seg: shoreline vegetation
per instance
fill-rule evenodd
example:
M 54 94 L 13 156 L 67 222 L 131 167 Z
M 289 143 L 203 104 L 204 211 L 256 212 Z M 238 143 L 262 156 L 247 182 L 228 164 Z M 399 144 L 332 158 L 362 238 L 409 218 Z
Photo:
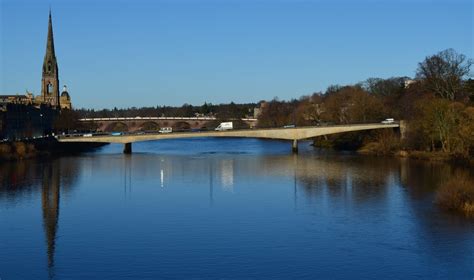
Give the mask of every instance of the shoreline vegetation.
M 458 157 L 454 154 L 447 153 L 442 151 L 424 151 L 399 148 L 397 142 L 394 140 L 395 147 L 387 144 L 374 141 L 367 142 L 359 146 L 353 143 L 346 145 L 348 146 L 343 145 L 339 142 L 336 144 L 331 142 L 331 140 L 314 140 L 312 146 L 316 148 L 325 149 L 330 149 L 338 151 L 352 151 L 361 155 L 378 156 L 388 156 L 393 157 L 415 159 L 424 161 L 443 162 L 460 164 L 474 166 L 474 158 L 468 158 Z
M 0 160 L 6 161 L 7 160 L 32 158 L 38 156 L 37 150 L 36 149 L 33 144 L 29 144 L 24 142 L 14 142 L 12 143 L 4 143 L 0 144 Z
M 474 165 L 474 158 L 461 155 L 454 153 L 445 152 L 441 150 L 420 150 L 410 149 L 405 140 L 401 140 L 399 133 L 392 129 L 370 132 L 355 132 L 338 135 L 332 135 L 319 137 L 313 140 L 312 146 L 316 148 L 331 149 L 338 151 L 352 151 L 362 155 L 379 156 L 389 156 L 414 159 L 426 161 L 431 161 L 444 162 L 468 165 Z
M 92 151 L 97 148 L 107 144 L 101 143 L 60 143 L 53 137 L 46 137 L 46 138 L 30 140 L 17 141 L 13 141 L 0 143 L 0 162 L 12 161 L 44 157 L 48 157 L 62 155 L 78 154 L 83 152 Z
M 464 174 L 456 174 L 445 183 L 440 186 L 437 191 L 435 201 L 441 208 L 445 210 L 462 214 L 470 218 L 474 218 L 474 180 L 466 175 Z

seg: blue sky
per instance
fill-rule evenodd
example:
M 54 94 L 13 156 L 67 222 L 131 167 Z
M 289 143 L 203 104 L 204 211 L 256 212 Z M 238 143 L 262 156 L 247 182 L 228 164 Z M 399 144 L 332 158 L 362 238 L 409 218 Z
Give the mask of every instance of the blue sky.
M 328 85 L 356 83 L 370 77 L 414 76 L 418 63 L 427 56 L 450 47 L 473 58 L 473 5 L 471 0 L 357 1 L 270 1 L 232 0 L 224 1 L 186 0 L 164 1 L 126 0 L 81 1 L 73 0 L 51 1 L 1 0 L 0 94 L 24 93 L 26 88 L 36 94 L 40 93 L 42 63 L 46 45 L 48 10 L 52 7 L 56 54 L 59 63 L 60 85 L 67 84 L 75 107 L 100 108 L 190 104 L 240 102 L 255 102 L 274 98 L 289 99 L 324 90 Z

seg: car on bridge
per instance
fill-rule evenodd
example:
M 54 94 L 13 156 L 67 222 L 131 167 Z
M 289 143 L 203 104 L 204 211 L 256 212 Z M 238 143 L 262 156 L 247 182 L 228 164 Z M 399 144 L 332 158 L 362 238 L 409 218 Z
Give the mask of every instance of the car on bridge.
M 385 124 L 393 124 L 395 122 L 394 118 L 388 118 L 384 120 L 380 123 Z
M 161 129 L 160 127 L 159 133 L 171 133 L 173 131 L 171 127 L 162 127 Z

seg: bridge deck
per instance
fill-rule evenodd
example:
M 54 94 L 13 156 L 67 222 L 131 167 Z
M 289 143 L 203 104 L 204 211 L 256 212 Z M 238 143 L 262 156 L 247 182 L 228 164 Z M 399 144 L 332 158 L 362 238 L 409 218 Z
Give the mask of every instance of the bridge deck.
M 333 134 L 355 131 L 391 128 L 395 128 L 399 127 L 399 123 L 387 124 L 373 123 L 371 124 L 354 124 L 348 125 L 326 126 L 305 127 L 287 128 L 254 129 L 219 131 L 180 132 L 176 132 L 165 134 L 156 133 L 150 134 L 126 134 L 118 136 L 106 135 L 97 135 L 90 137 L 59 137 L 59 142 L 91 142 L 114 143 L 128 143 L 166 139 L 188 138 L 205 137 L 235 137 L 258 138 L 271 139 L 294 140 L 302 140 L 319 136 Z

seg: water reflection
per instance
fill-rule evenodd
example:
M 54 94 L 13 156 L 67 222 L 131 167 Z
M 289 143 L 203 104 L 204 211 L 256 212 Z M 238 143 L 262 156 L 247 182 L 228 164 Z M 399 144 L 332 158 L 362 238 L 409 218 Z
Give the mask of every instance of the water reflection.
M 66 193 L 70 192 L 78 175 L 79 170 L 75 160 L 65 158 L 60 159 L 40 161 L 32 160 L 6 164 L 1 165 L 0 172 L 0 180 L 1 184 L 0 193 L 0 201 L 2 205 L 10 205 L 21 204 L 23 199 L 27 199 L 40 193 L 41 199 L 42 221 L 46 243 L 46 249 L 48 273 L 50 278 L 54 278 L 55 254 L 60 208 L 60 200 L 61 186 Z
M 404 160 L 345 156 L 345 157 L 313 155 L 246 156 L 236 157 L 220 156 L 206 156 L 189 158 L 184 156 L 159 156 L 142 154 L 133 156 L 111 155 L 77 158 L 63 158 L 50 161 L 23 161 L 16 163 L 4 164 L 0 170 L 0 202 L 21 203 L 21 199 L 34 196 L 36 192 L 41 191 L 44 217 L 58 217 L 59 211 L 60 188 L 68 193 L 75 184 L 74 180 L 79 176 L 92 177 L 97 176 L 115 178 L 120 174 L 125 194 L 130 194 L 134 183 L 147 180 L 156 181 L 159 188 L 166 188 L 170 182 L 182 177 L 190 184 L 208 185 L 211 199 L 216 181 L 222 191 L 232 193 L 241 181 L 248 182 L 260 177 L 277 177 L 293 178 L 295 187 L 303 191 L 303 196 L 308 199 L 324 195 L 330 198 L 338 198 L 342 196 L 358 204 L 375 198 L 380 199 L 388 198 L 390 186 L 402 186 L 413 199 L 421 198 L 432 194 L 439 184 L 457 172 L 469 172 L 446 164 L 435 164 Z M 51 226 L 56 223 L 44 223 Z
M 58 161 L 54 161 L 50 163 L 46 163 L 43 170 L 42 185 L 42 202 L 43 224 L 47 245 L 48 267 L 51 271 L 54 266 L 54 257 L 59 214 L 60 202 L 60 173 Z
M 351 158 L 319 159 L 299 157 L 296 162 L 296 178 L 299 183 L 299 187 L 304 191 L 306 197 L 326 196 L 329 198 L 344 198 L 358 204 L 363 203 L 373 198 L 382 199 L 386 197 L 389 187 L 393 185 L 389 182 L 398 177 L 400 165 L 396 160 L 388 160 L 373 158 Z
M 234 182 L 234 159 L 224 159 L 219 162 L 220 167 L 220 175 L 222 188 L 226 191 L 233 192 Z
M 270 196 L 277 201 L 276 193 L 282 194 L 278 201 L 283 204 L 288 199 L 294 206 L 291 215 L 326 215 L 326 219 L 357 219 L 364 217 L 377 223 L 386 220 L 396 229 L 397 238 L 415 240 L 420 248 L 431 250 L 435 258 L 443 258 L 447 248 L 437 246 L 438 242 L 451 238 L 460 241 L 448 249 L 462 252 L 474 242 L 471 223 L 461 218 L 438 212 L 432 203 L 434 190 L 447 178 L 457 172 L 471 172 L 443 164 L 432 164 L 406 160 L 317 154 L 299 155 L 202 155 L 192 156 L 137 154 L 131 156 L 114 154 L 110 155 L 96 155 L 40 161 L 24 161 L 0 165 L 0 210 L 25 205 L 32 199 L 40 198 L 41 202 L 43 231 L 46 242 L 47 270 L 50 278 L 55 278 L 55 257 L 58 246 L 69 246 L 57 239 L 61 223 L 60 208 L 63 212 L 68 206 L 60 203 L 65 196 L 73 197 L 85 203 L 104 192 L 110 193 L 110 197 L 103 201 L 100 210 L 110 208 L 118 213 L 116 219 L 126 214 L 123 205 L 116 203 L 122 198 L 113 196 L 115 189 L 123 190 L 123 199 L 133 202 L 133 211 L 139 211 L 143 205 L 151 205 L 149 211 L 153 212 L 154 205 L 167 205 L 165 198 L 171 200 L 170 205 L 188 199 L 188 203 L 198 200 L 204 200 L 210 209 L 222 207 L 236 196 L 245 196 L 248 204 L 257 207 Z M 315 219 L 309 218 L 303 225 L 311 231 L 312 224 L 318 223 Z M 458 262 L 468 267 L 473 256 L 465 254 L 465 259 Z M 380 233 L 390 234 L 393 229 L 378 229 Z M 5 238 L 12 237 L 5 230 L 0 237 Z M 368 232 L 366 236 L 378 239 L 374 232 Z M 353 227 L 349 230 L 361 231 L 365 229 Z M 172 215 L 178 210 L 170 206 Z M 101 226 L 94 224 L 87 224 L 92 228 Z M 65 230 L 64 235 L 73 234 Z M 408 234 L 418 234 L 414 238 Z M 114 238 L 115 234 L 106 237 Z M 103 221 L 110 225 L 111 221 Z

